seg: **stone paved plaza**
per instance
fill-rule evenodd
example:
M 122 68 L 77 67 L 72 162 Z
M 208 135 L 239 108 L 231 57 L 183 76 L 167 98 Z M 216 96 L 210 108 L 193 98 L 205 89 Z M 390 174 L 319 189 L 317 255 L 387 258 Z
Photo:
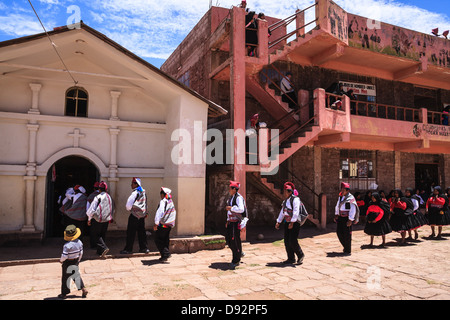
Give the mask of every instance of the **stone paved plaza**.
M 326 233 L 301 232 L 299 241 L 306 255 L 303 265 L 287 266 L 280 264 L 286 257 L 281 232 L 277 233 L 275 238 L 258 241 L 250 239 L 242 245 L 246 254 L 241 265 L 234 270 L 229 270 L 228 265 L 231 259 L 231 252 L 227 246 L 221 250 L 199 252 L 187 254 L 173 254 L 169 264 L 158 263 L 158 256 L 154 255 L 101 260 L 97 259 L 83 260 L 80 265 L 82 277 L 89 291 L 87 300 L 168 299 L 187 300 L 191 299 L 198 300 L 208 299 L 215 300 L 290 300 L 343 299 L 347 300 L 372 299 L 408 300 L 415 299 L 450 299 L 450 267 L 449 260 L 450 238 L 450 227 L 444 228 L 442 241 L 429 239 L 430 229 L 427 225 L 419 230 L 419 239 L 404 246 L 398 246 L 398 233 L 388 234 L 386 248 L 366 248 L 370 238 L 361 230 L 353 231 L 352 256 L 342 256 L 338 254 L 342 249 L 333 230 Z M 0 267 L 0 300 L 32 300 L 55 299 L 60 292 L 61 267 L 59 263 L 53 262 Z M 68 297 L 73 300 L 81 298 L 81 293 L 74 289 Z M 375 246 L 382 240 L 376 237 Z

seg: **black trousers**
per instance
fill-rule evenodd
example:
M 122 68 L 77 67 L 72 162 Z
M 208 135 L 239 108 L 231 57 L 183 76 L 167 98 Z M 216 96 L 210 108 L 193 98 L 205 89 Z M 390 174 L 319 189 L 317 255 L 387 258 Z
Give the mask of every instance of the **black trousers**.
M 297 101 L 297 96 L 295 92 L 294 91 L 283 94 L 282 95 L 282 101 L 289 104 L 289 108 L 292 109 L 296 109 L 299 107 L 296 105 Z
M 158 226 L 156 231 L 155 234 L 155 243 L 159 252 L 160 252 L 162 258 L 168 258 L 170 255 L 169 245 L 170 243 L 170 232 L 172 228 L 170 227 L 164 228 L 166 227 Z
M 145 225 L 145 218 L 141 218 L 139 219 L 132 214 L 130 214 L 128 221 L 126 245 L 124 250 L 132 252 L 135 239 L 136 231 L 138 235 L 139 249 L 142 250 L 148 249 L 146 236 Z
M 336 230 L 338 238 L 344 249 L 344 253 L 351 253 L 351 244 L 352 230 L 352 226 L 348 227 L 347 225 L 348 219 L 348 217 L 344 217 L 338 216 L 337 223 L 337 228 Z
M 240 234 L 239 226 L 240 222 L 228 222 L 228 224 L 226 230 L 226 240 L 228 245 L 232 252 L 232 263 L 236 264 L 240 262 L 242 253 L 242 244 Z
M 75 282 L 77 289 L 80 290 L 84 288 L 85 286 L 81 277 L 79 270 L 78 263 L 79 265 L 78 259 L 74 260 L 67 260 L 63 261 L 62 266 L 61 290 L 61 294 L 66 295 L 70 293 L 70 289 L 71 279 Z
M 90 235 L 94 243 L 96 244 L 97 254 L 101 255 L 106 249 L 108 249 L 107 245 L 105 243 L 105 239 L 107 230 L 109 223 L 110 222 L 98 222 L 92 218 L 91 222 L 91 226 Z
M 304 254 L 300 246 L 298 241 L 298 237 L 300 229 L 300 224 L 297 222 L 293 223 L 293 228 L 289 230 L 289 223 L 285 221 L 284 234 L 284 242 L 288 260 L 293 261 L 295 261 L 295 255 L 296 255 L 298 259 L 304 256 Z

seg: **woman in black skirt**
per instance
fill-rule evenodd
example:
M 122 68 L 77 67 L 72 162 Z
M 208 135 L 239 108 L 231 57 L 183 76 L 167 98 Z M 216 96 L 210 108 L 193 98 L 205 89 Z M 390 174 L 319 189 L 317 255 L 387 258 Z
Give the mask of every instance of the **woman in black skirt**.
M 365 233 L 371 236 L 369 247 L 373 247 L 373 241 L 375 236 L 382 236 L 382 243 L 380 247 L 385 247 L 385 235 L 393 231 L 388 221 L 390 211 L 390 207 L 388 203 L 382 199 L 379 193 L 374 192 L 371 197 L 371 201 L 367 209 L 367 213 L 366 224 L 364 230 Z
M 428 200 L 426 204 L 428 223 L 431 227 L 432 231 L 431 238 L 435 238 L 435 227 L 438 226 L 438 234 L 437 238 L 439 239 L 441 238 L 442 226 L 450 224 L 450 215 L 449 202 L 448 197 L 444 194 L 439 186 L 434 187 L 432 196 Z
M 427 224 L 427 221 L 425 217 L 419 209 L 420 203 L 420 197 L 414 193 L 413 189 L 411 188 L 406 188 L 405 193 L 405 197 L 411 200 L 413 204 L 413 213 L 411 218 L 412 224 L 412 229 L 408 230 L 409 236 L 408 240 L 409 239 L 413 240 L 412 239 L 412 232 L 413 230 L 415 234 L 414 239 L 417 240 L 418 238 L 418 233 L 417 229 Z
M 406 232 L 413 229 L 413 209 L 414 207 L 411 199 L 404 197 L 402 191 L 399 189 L 395 189 L 393 198 L 390 206 L 391 214 L 390 219 L 390 223 L 392 230 L 400 233 L 402 238 L 401 243 L 402 245 L 406 243 Z

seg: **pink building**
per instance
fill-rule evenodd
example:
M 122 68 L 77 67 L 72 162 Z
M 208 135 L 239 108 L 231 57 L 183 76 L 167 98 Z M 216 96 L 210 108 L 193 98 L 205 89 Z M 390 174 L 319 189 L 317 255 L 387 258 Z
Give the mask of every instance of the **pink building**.
M 271 160 L 280 164 L 277 175 L 264 176 L 261 164 L 210 165 L 207 169 L 207 196 L 206 231 L 217 231 L 225 220 L 224 208 L 228 179 L 241 181 L 241 192 L 247 200 L 250 217 L 254 224 L 273 224 L 279 209 L 283 182 L 289 180 L 295 183 L 311 215 L 311 222 L 323 228 L 332 214 L 340 182 L 345 181 L 351 183 L 352 191 L 383 190 L 387 193 L 394 188 L 421 188 L 428 194 L 432 184 L 450 187 L 450 126 L 443 110 L 450 102 L 450 41 L 444 39 L 376 21 L 348 13 L 330 0 L 318 0 L 316 3 L 283 19 L 268 17 L 256 20 L 256 28 L 245 30 L 248 18 L 244 9 L 212 7 L 203 17 L 160 69 L 229 111 L 227 115 L 209 120 L 209 128 L 245 130 L 247 121 L 257 112 L 270 129 L 279 129 L 280 153 Z M 299 107 L 293 110 L 281 97 L 280 82 L 288 71 L 292 73 L 291 83 L 297 94 L 295 101 L 284 100 Z M 248 152 L 243 144 L 236 144 L 234 151 L 235 158 Z M 351 90 L 357 95 L 351 97 L 335 91 L 341 83 L 344 92 Z M 315 18 L 308 22 L 305 18 L 312 12 Z

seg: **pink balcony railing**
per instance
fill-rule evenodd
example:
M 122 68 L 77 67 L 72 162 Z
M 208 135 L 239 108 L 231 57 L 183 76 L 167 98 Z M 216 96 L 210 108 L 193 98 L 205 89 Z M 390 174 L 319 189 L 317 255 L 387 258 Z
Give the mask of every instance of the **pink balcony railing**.
M 449 121 L 450 115 L 448 112 L 438 112 L 428 111 L 428 123 L 430 124 L 445 125 L 449 125 Z
M 365 102 L 355 101 L 352 100 L 350 103 L 351 114 L 355 115 L 388 119 L 394 120 L 416 122 L 420 122 L 420 115 L 421 111 L 419 109 L 381 104 L 369 102 Z

